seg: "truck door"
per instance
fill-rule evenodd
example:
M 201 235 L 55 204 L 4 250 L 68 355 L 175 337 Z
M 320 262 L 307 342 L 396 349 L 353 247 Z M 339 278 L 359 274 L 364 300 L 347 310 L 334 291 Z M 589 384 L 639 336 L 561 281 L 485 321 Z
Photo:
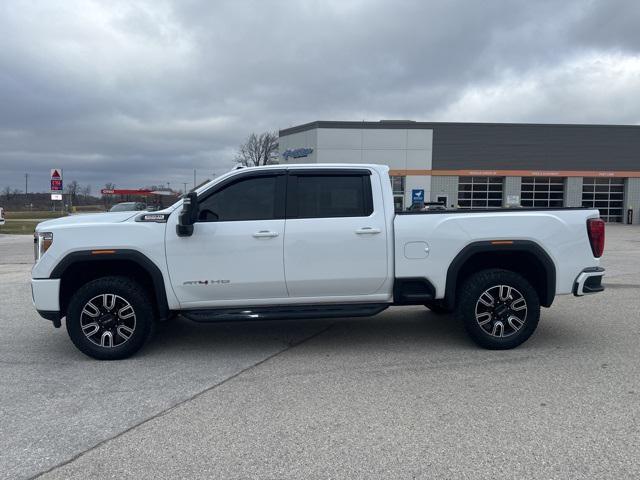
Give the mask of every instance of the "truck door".
M 387 234 L 380 185 L 375 185 L 377 195 L 372 194 L 372 173 L 366 169 L 334 169 L 295 169 L 289 171 L 287 195 L 287 214 L 284 253 L 285 274 L 288 292 L 291 297 L 352 296 L 375 294 L 387 280 Z
M 167 229 L 166 252 L 170 277 L 174 291 L 183 307 L 200 307 L 222 305 L 250 305 L 252 300 L 287 297 L 284 274 L 283 255 L 286 174 L 284 170 L 267 170 L 260 172 L 248 172 L 230 178 L 198 198 L 199 220 L 195 223 L 193 235 L 189 237 L 178 237 L 174 229 L 179 211 L 173 213 Z

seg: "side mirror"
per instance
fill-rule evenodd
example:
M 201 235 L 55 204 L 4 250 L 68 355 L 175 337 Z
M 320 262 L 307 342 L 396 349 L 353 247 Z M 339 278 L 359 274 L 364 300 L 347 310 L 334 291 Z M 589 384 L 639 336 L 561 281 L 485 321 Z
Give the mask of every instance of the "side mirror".
M 183 198 L 183 207 L 178 219 L 178 223 L 176 226 L 176 231 L 177 235 L 183 237 L 192 235 L 194 229 L 193 224 L 197 221 L 198 213 L 197 194 L 194 192 L 190 192 Z

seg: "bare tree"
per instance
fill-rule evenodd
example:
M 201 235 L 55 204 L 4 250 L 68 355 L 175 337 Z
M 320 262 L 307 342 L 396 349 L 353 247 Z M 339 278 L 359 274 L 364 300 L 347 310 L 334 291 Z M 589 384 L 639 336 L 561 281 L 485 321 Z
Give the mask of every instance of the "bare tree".
M 112 203 L 113 199 L 112 195 L 107 194 L 103 194 L 102 197 L 105 208 L 106 209 L 108 205 Z M 111 182 L 107 182 L 106 184 L 105 182 L 104 189 L 107 190 L 115 190 L 116 186 L 115 184 Z
M 245 166 L 257 166 L 278 163 L 278 136 L 277 132 L 265 132 L 258 135 L 253 132 L 249 135 L 244 143 L 240 145 L 235 159 L 238 164 Z
M 79 183 L 75 180 L 73 180 L 67 184 L 66 188 L 66 192 L 69 196 L 70 198 L 71 204 L 76 204 L 77 196 L 79 192 L 80 188 L 80 187 Z
M 91 194 L 92 188 L 90 184 L 88 184 L 86 185 L 80 189 L 81 193 L 83 196 L 86 202 Z
M 4 196 L 6 200 L 9 200 L 11 196 L 12 191 L 10 186 L 6 186 L 2 191 Z

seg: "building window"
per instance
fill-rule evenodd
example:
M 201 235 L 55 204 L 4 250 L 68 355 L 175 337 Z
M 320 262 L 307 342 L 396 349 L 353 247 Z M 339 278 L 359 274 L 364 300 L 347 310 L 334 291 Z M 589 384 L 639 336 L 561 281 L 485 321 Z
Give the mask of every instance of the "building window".
M 404 176 L 391 176 L 390 179 L 392 187 L 394 199 L 394 205 L 395 211 L 402 211 L 404 207 L 404 200 L 406 177 Z
M 564 201 L 564 191 L 565 179 L 561 177 L 523 177 L 521 185 L 521 206 L 532 208 L 559 208 L 563 207 Z
M 504 177 L 477 177 L 459 177 L 458 192 L 458 204 L 459 208 L 469 208 L 473 209 L 492 208 L 498 208 L 502 207 L 503 190 Z
M 583 177 L 582 203 L 583 207 L 596 208 L 600 211 L 600 215 L 603 220 L 607 222 L 615 222 L 622 223 L 623 217 L 624 179 L 618 178 Z

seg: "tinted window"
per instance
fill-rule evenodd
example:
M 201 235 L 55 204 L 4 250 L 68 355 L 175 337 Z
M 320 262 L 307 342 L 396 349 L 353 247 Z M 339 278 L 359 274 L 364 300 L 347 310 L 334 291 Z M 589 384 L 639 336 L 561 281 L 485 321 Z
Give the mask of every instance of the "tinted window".
M 276 214 L 277 200 L 277 176 L 263 176 L 240 180 L 225 187 L 214 193 L 199 204 L 199 221 L 231 221 L 264 220 L 279 218 Z
M 293 210 L 297 207 L 297 212 L 293 211 L 292 215 L 301 218 L 338 217 L 369 216 L 372 212 L 372 202 L 369 176 L 361 176 L 357 175 L 347 176 L 333 175 L 329 176 L 319 175 L 304 175 L 297 177 L 297 201 Z

